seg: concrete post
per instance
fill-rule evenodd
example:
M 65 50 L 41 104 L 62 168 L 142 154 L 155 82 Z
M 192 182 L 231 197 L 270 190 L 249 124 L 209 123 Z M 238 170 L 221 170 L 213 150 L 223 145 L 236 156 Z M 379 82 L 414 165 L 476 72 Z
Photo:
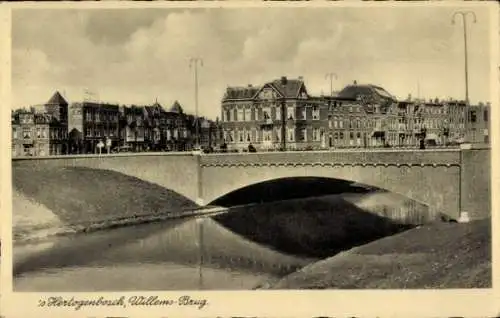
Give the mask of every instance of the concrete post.
M 203 197 L 203 190 L 202 177 L 201 156 L 201 152 L 193 152 L 193 155 L 196 156 L 196 160 L 197 178 L 196 183 L 197 181 L 197 193 L 196 204 L 200 206 L 204 206 L 205 204 Z

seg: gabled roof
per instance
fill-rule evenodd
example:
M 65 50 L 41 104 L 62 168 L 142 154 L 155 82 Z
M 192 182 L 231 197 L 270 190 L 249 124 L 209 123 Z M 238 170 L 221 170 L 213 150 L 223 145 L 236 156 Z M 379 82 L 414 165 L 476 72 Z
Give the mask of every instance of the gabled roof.
M 267 84 L 274 86 L 273 87 L 280 93 L 280 94 L 286 98 L 297 98 L 299 95 L 301 88 L 303 87 L 305 91 L 305 86 L 303 80 L 297 79 L 288 79 L 286 85 L 283 85 L 281 79 L 279 79 Z
M 261 86 L 252 86 L 250 85 L 246 87 L 228 87 L 224 96 L 223 99 L 224 100 L 251 99 L 256 97 L 259 92 L 264 88 L 269 87 L 277 91 L 278 94 L 287 98 L 297 98 L 302 89 L 307 93 L 303 80 L 299 79 L 288 79 L 286 85 L 282 85 L 281 79 L 278 79 L 271 82 L 268 82 Z
M 49 105 L 68 105 L 67 101 L 64 99 L 58 91 L 57 90 L 54 94 L 46 104 Z
M 181 114 L 183 113 L 183 110 L 181 106 L 177 100 L 176 100 L 171 107 L 169 111 L 169 112 Z

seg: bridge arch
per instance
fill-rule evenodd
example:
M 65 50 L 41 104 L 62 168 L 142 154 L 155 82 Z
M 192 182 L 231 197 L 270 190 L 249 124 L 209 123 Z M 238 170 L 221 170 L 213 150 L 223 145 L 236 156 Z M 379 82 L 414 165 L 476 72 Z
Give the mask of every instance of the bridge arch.
M 255 183 L 249 184 L 241 188 L 225 193 L 209 202 L 204 202 L 204 205 L 220 205 L 224 206 L 229 205 L 251 204 L 276 200 L 299 199 L 328 195 L 342 194 L 348 192 L 369 192 L 375 190 L 386 191 L 413 201 L 419 204 L 427 206 L 428 204 L 413 198 L 406 197 L 404 194 L 365 184 L 359 184 L 354 181 L 329 177 L 309 176 L 300 176 L 296 177 L 274 178 Z
M 204 204 L 210 203 L 223 196 L 248 186 L 279 179 L 307 177 L 322 178 L 351 181 L 392 192 L 429 206 L 430 212 L 435 215 L 442 213 L 455 219 L 459 213 L 459 202 L 460 198 L 459 189 L 448 186 L 452 183 L 458 184 L 460 179 L 460 170 L 459 166 L 441 165 L 388 165 L 384 164 L 378 165 L 352 165 L 348 164 L 338 165 L 313 164 L 303 165 L 276 165 L 241 165 L 207 166 L 202 167 L 201 180 L 202 187 L 201 192 L 201 198 Z

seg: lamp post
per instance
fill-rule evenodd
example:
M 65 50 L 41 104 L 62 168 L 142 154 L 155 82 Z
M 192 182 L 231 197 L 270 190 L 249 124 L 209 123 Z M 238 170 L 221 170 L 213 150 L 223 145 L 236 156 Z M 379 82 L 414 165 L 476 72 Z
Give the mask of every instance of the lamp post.
M 196 124 L 195 131 L 195 144 L 197 148 L 199 145 L 199 124 L 198 119 L 199 115 L 198 110 L 198 66 L 203 66 L 203 61 L 201 58 L 195 57 L 190 59 L 189 64 L 190 68 L 194 68 L 195 86 L 195 126 Z
M 286 106 L 285 108 L 286 102 L 286 90 L 287 80 L 286 76 L 281 78 L 281 83 L 283 86 L 283 97 L 281 105 L 281 118 L 282 116 L 281 125 L 281 149 L 282 151 L 286 151 L 286 112 L 285 114 Z
M 330 96 L 333 96 L 333 78 L 338 79 L 337 74 L 335 73 L 330 72 L 325 75 L 325 79 L 330 79 Z
M 472 11 L 455 11 L 452 16 L 452 24 L 455 24 L 456 16 L 461 16 L 463 24 L 464 44 L 464 49 L 465 83 L 466 96 L 465 101 L 465 133 L 467 137 L 468 132 L 469 126 L 468 128 L 469 116 L 469 103 L 468 80 L 468 57 L 467 34 L 467 16 L 472 16 L 472 22 L 475 23 L 477 21 L 475 13 Z

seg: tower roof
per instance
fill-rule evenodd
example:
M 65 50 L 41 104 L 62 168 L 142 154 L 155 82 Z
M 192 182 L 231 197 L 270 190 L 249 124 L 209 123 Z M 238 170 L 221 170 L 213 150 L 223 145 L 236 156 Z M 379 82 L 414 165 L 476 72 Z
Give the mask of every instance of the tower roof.
M 67 101 L 64 99 L 58 91 L 56 91 L 52 97 L 51 97 L 47 103 L 49 105 L 68 105 Z
M 387 99 L 396 100 L 393 96 L 384 89 L 382 87 L 370 84 L 364 84 L 362 85 L 356 84 L 352 85 L 349 85 L 340 91 L 337 96 L 341 98 L 352 99 L 356 99 L 360 95 L 368 95 L 381 97 Z
M 169 111 L 175 113 L 183 113 L 183 110 L 181 106 L 177 100 L 176 100 L 171 107 Z

